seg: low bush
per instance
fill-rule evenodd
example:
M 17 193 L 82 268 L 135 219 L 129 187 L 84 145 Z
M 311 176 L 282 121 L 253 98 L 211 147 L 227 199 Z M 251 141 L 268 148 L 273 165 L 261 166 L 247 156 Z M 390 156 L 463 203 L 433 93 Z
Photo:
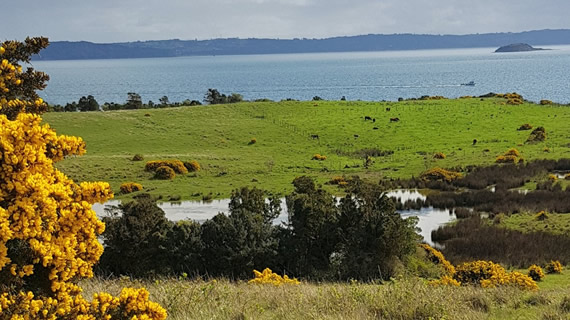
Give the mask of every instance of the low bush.
M 527 123 L 526 123 L 522 125 L 516 130 L 522 131 L 525 130 L 529 130 L 533 128 L 533 126 Z
M 420 175 L 421 180 L 432 181 L 444 181 L 449 182 L 453 181 L 462 177 L 462 174 L 458 172 L 451 171 L 437 167 L 428 170 L 424 172 Z
M 480 261 L 467 262 L 457 266 L 454 278 L 456 280 L 463 284 L 479 285 L 485 288 L 491 288 L 504 285 L 511 285 L 516 286 L 522 289 L 531 290 L 538 290 L 538 287 L 535 281 L 530 277 L 518 272 L 514 272 L 508 273 L 502 266 L 491 261 Z
M 516 164 L 520 162 L 522 162 L 523 158 L 521 156 L 519 151 L 515 148 L 510 148 L 512 149 L 507 150 L 504 154 L 497 157 L 495 162 L 498 163 L 511 163 Z
M 438 152 L 434 154 L 433 158 L 436 159 L 445 159 L 446 157 L 446 155 L 445 154 L 441 152 Z
M 281 276 L 275 273 L 271 269 L 267 268 L 260 272 L 256 270 L 253 270 L 255 277 L 247 282 L 253 284 L 270 284 L 278 286 L 285 284 L 299 285 L 300 283 L 296 278 L 290 279 L 287 275 Z
M 547 274 L 558 274 L 562 273 L 562 268 L 563 270 L 562 264 L 557 259 L 556 261 L 552 260 L 546 265 L 545 269 Z
M 140 154 L 135 154 L 131 160 L 134 161 L 140 161 L 144 160 L 144 157 Z
M 148 171 L 157 171 L 159 167 L 165 166 L 171 168 L 175 173 L 180 174 L 184 174 L 188 173 L 188 169 L 187 169 L 182 161 L 178 160 L 155 160 L 153 161 L 148 161 L 145 166 L 145 170 Z
M 201 166 L 200 165 L 196 160 L 191 160 L 193 161 L 188 161 L 184 162 L 184 167 L 190 172 L 196 172 L 201 170 Z
M 156 169 L 154 177 L 155 179 L 166 180 L 171 180 L 175 178 L 176 174 L 174 170 L 171 167 L 167 166 L 161 166 Z
M 327 157 L 323 155 L 317 154 L 316 154 L 312 157 L 312 161 L 313 160 L 323 161 L 327 159 Z
M 249 142 L 248 145 L 252 145 L 256 143 L 257 142 L 256 138 L 252 138 Z
M 535 281 L 541 281 L 544 277 L 545 275 L 541 267 L 537 265 L 534 264 L 530 266 L 528 270 L 528 276 L 532 278 Z
M 534 142 L 541 142 L 546 140 L 546 132 L 544 127 L 538 127 L 532 131 L 527 140 L 527 142 L 531 143 Z
M 126 194 L 134 192 L 143 190 L 143 188 L 141 184 L 133 182 L 125 182 L 127 183 L 122 183 L 120 186 L 120 192 L 124 194 Z
M 544 100 L 540 100 L 540 105 L 551 105 L 554 103 L 550 100 L 542 99 Z
M 455 274 L 455 267 L 448 261 L 445 258 L 441 252 L 435 249 L 427 244 L 420 244 L 420 247 L 424 249 L 426 251 L 428 259 L 437 265 L 441 266 L 447 275 L 451 275 Z
M 547 212 L 543 210 L 543 211 L 538 212 L 535 216 L 535 220 L 542 221 L 546 220 L 550 217 L 549 216 Z
M 346 177 L 340 176 L 334 176 L 325 184 L 333 185 L 346 186 L 348 183 L 345 178 Z

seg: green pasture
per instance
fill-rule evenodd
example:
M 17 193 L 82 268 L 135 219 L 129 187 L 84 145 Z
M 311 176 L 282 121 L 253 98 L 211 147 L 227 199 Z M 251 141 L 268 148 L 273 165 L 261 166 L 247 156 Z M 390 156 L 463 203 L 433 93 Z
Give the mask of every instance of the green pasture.
M 536 213 L 521 213 L 503 217 L 499 225 L 511 229 L 518 230 L 522 232 L 536 232 L 540 231 L 563 235 L 570 235 L 570 214 L 548 213 L 548 218 L 544 220 L 540 220 L 536 218 Z
M 505 105 L 506 99 L 465 99 L 387 102 L 331 101 L 279 102 L 247 102 L 234 104 L 124 111 L 73 113 L 46 113 L 43 119 L 60 134 L 80 136 L 87 142 L 87 154 L 82 157 L 71 157 L 57 164 L 58 168 L 77 181 L 108 181 L 116 192 L 122 182 L 140 182 L 150 194 L 167 198 L 196 199 L 209 192 L 216 198 L 227 197 L 232 189 L 244 186 L 254 186 L 282 194 L 292 190 L 291 182 L 296 176 L 309 175 L 324 183 L 334 176 L 354 174 L 373 181 L 388 178 L 410 178 L 433 166 L 450 167 L 493 164 L 497 156 L 514 147 L 520 151 L 525 160 L 570 157 L 570 107 L 557 105 L 543 106 L 527 103 L 516 106 Z M 197 160 L 204 170 L 177 177 L 171 181 L 154 180 L 152 173 L 143 171 L 146 161 L 163 159 Z M 544 143 L 525 143 L 530 131 L 517 131 L 523 123 L 545 127 L 548 138 Z M 389 155 L 373 157 L 373 163 L 365 169 L 365 160 L 359 153 L 363 148 L 394 152 Z M 448 158 L 439 161 L 433 158 L 434 152 L 444 152 Z M 310 160 L 316 154 L 327 156 L 325 161 Z M 135 154 L 144 155 L 144 161 L 130 161 Z M 389 118 L 400 118 L 399 122 L 391 122 Z M 364 120 L 365 115 L 376 121 Z M 254 137 L 257 143 L 249 144 Z

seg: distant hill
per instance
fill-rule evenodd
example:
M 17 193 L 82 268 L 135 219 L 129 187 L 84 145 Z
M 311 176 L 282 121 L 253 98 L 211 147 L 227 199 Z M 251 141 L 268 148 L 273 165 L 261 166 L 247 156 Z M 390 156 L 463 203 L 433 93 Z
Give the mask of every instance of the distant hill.
M 101 44 L 88 42 L 76 42 L 60 41 L 52 42 L 49 47 L 33 58 L 35 60 L 100 59 L 129 58 L 168 57 L 210 55 L 229 55 L 295 53 L 369 51 L 404 50 L 459 48 L 492 47 L 502 46 L 509 43 L 531 43 L 535 45 L 555 45 L 570 44 L 570 29 L 559 29 L 557 30 L 540 30 L 515 33 L 498 33 L 459 35 L 392 34 L 391 35 L 375 34 L 317 39 L 241 39 L 237 38 L 204 40 L 164 40 Z
M 538 51 L 545 50 L 547 49 L 531 47 L 533 46 L 530 45 L 525 43 L 518 43 L 514 44 L 510 44 L 505 46 L 500 47 L 494 52 L 498 53 L 519 52 Z

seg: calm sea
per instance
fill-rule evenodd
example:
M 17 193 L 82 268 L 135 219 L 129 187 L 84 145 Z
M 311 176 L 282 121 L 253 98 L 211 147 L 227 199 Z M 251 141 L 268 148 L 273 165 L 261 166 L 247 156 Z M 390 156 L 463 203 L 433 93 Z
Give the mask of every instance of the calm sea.
M 151 100 L 157 103 L 159 98 L 166 95 L 171 101 L 202 100 L 208 88 L 215 88 L 224 93 L 241 93 L 247 100 L 262 98 L 277 100 L 289 98 L 304 100 L 309 100 L 316 95 L 328 100 L 336 100 L 344 96 L 349 100 L 393 100 L 430 95 L 453 97 L 468 95 L 480 95 L 490 92 L 519 92 L 528 100 L 537 101 L 547 99 L 562 103 L 570 103 L 570 46 L 550 46 L 555 50 L 520 53 L 493 53 L 493 48 L 371 52 L 257 55 L 235 56 L 213 56 L 137 59 L 54 61 L 37 61 L 32 64 L 36 69 L 47 72 L 51 78 L 46 89 L 42 94 L 44 99 L 50 103 L 59 104 L 76 101 L 82 96 L 91 94 L 100 102 L 125 102 L 129 91 L 141 94 L 144 102 Z M 474 80 L 475 86 L 460 86 Z

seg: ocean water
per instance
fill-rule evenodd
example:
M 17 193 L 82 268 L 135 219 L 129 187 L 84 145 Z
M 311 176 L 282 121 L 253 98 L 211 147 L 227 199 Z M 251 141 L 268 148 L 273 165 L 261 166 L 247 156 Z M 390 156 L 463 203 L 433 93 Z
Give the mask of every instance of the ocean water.
M 570 46 L 551 46 L 552 50 L 521 53 L 493 53 L 494 48 L 369 52 L 254 55 L 232 56 L 209 56 L 166 58 L 94 60 L 36 61 L 32 63 L 35 68 L 48 73 L 51 79 L 46 90 L 40 94 L 48 103 L 59 104 L 76 101 L 82 96 L 91 94 L 100 102 L 126 102 L 127 92 L 135 92 L 141 95 L 144 102 L 151 100 L 155 102 L 164 95 L 172 102 L 186 100 L 202 100 L 208 88 L 215 88 L 224 93 L 239 93 L 249 100 L 264 98 L 278 100 L 290 98 L 310 101 L 315 95 L 328 100 L 337 100 L 344 96 L 349 100 L 363 100 L 372 101 L 419 97 L 423 95 L 442 95 L 450 98 L 468 95 L 481 95 L 490 92 L 518 92 L 531 102 L 546 99 L 561 103 L 570 103 Z M 460 86 L 473 80 L 476 86 Z

